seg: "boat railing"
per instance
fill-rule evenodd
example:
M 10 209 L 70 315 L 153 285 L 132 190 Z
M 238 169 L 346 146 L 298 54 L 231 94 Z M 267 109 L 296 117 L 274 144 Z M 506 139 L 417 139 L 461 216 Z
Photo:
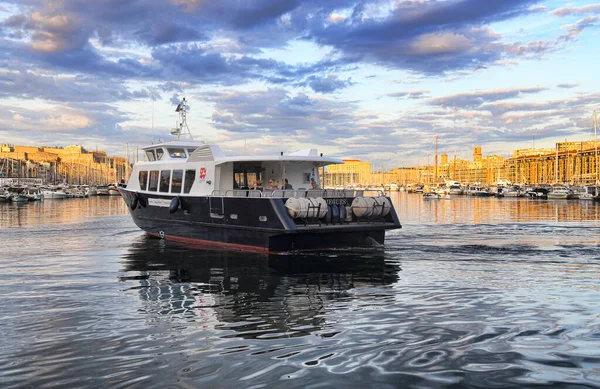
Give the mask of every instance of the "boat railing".
M 235 189 L 233 190 L 227 190 L 225 193 L 225 197 L 263 197 L 263 192 L 256 190 Z
M 384 192 L 380 190 L 367 190 L 361 189 L 357 190 L 307 189 L 285 189 L 267 190 L 261 191 L 257 190 L 237 189 L 227 190 L 224 192 L 220 190 L 214 190 L 211 195 L 217 197 L 235 197 L 272 198 L 313 198 L 317 197 L 328 198 L 342 198 L 371 197 L 378 197 L 385 196 Z

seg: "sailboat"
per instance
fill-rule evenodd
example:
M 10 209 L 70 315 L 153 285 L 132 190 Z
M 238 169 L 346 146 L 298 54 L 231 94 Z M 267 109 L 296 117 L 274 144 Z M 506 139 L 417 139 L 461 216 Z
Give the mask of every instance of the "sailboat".
M 593 197 L 594 201 L 600 201 L 600 194 L 598 189 L 600 184 L 600 182 L 598 176 L 598 158 L 597 135 L 597 125 L 596 112 L 594 109 L 593 113 L 594 133 L 595 156 L 595 172 L 596 176 L 595 185 L 595 196 Z

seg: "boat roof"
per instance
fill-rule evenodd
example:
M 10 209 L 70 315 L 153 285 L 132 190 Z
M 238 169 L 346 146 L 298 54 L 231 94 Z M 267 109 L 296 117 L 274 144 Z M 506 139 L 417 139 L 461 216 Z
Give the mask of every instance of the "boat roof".
M 212 144 L 206 144 L 202 142 L 190 141 L 170 141 L 151 145 L 141 148 L 145 151 L 162 147 L 175 148 L 196 148 L 187 160 L 188 162 L 207 161 L 214 161 L 217 165 L 229 162 L 265 162 L 269 161 L 290 162 L 315 162 L 322 165 L 335 164 L 341 164 L 345 163 L 341 159 L 330 157 L 326 157 L 318 153 L 317 149 L 308 149 L 300 150 L 290 154 L 285 155 L 282 153 L 279 155 L 258 155 L 226 156 L 219 146 Z

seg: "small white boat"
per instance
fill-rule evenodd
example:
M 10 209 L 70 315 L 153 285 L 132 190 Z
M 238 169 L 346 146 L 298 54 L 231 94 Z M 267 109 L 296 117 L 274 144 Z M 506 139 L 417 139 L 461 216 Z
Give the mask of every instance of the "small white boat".
M 556 186 L 558 187 L 554 187 L 548 192 L 547 197 L 549 199 L 574 199 L 579 198 L 571 190 L 566 187 L 562 186 Z
M 109 196 L 120 196 L 119 188 L 113 185 L 109 185 L 107 190 Z
M 442 196 L 438 193 L 434 192 L 431 192 L 427 193 L 423 193 L 423 199 L 429 200 L 432 199 L 440 199 L 441 197 Z
M 48 189 L 46 190 L 42 190 L 41 192 L 44 200 L 51 199 L 63 199 L 67 197 L 67 193 L 63 191 L 59 190 L 56 190 Z

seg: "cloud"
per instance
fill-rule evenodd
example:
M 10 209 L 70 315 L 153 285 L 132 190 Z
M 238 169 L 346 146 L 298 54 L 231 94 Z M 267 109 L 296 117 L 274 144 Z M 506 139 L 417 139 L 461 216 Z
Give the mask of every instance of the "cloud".
M 569 40 L 573 40 L 580 35 L 583 30 L 589 27 L 596 26 L 596 23 L 600 17 L 596 16 L 589 16 L 580 20 L 576 23 L 563 26 L 562 28 L 568 31 L 568 35 L 560 35 L 559 39 Z
M 413 99 L 415 100 L 425 98 L 430 92 L 431 91 L 423 90 L 418 90 L 414 91 L 399 91 L 386 94 L 386 96 L 396 98 L 404 98 Z
M 574 88 L 580 85 L 577 83 L 559 83 L 561 84 L 557 84 L 558 89 L 559 88 L 568 89 Z
M 440 106 L 447 108 L 473 108 L 481 106 L 482 104 L 496 101 L 509 99 L 518 97 L 524 94 L 534 94 L 546 90 L 546 88 L 538 87 L 529 87 L 525 88 L 503 89 L 477 92 L 468 92 L 435 98 L 428 100 L 428 104 Z
M 593 13 L 600 13 L 600 4 L 590 4 L 585 6 L 577 7 L 565 7 L 556 9 L 550 12 L 552 14 L 560 17 L 574 15 L 581 15 Z
M 306 81 L 299 84 L 300 85 L 309 85 L 313 91 L 321 93 L 332 93 L 338 90 L 343 89 L 349 86 L 353 85 L 351 79 L 344 80 L 338 79 L 337 75 L 327 75 L 326 77 L 314 76 L 315 75 L 307 77 Z

